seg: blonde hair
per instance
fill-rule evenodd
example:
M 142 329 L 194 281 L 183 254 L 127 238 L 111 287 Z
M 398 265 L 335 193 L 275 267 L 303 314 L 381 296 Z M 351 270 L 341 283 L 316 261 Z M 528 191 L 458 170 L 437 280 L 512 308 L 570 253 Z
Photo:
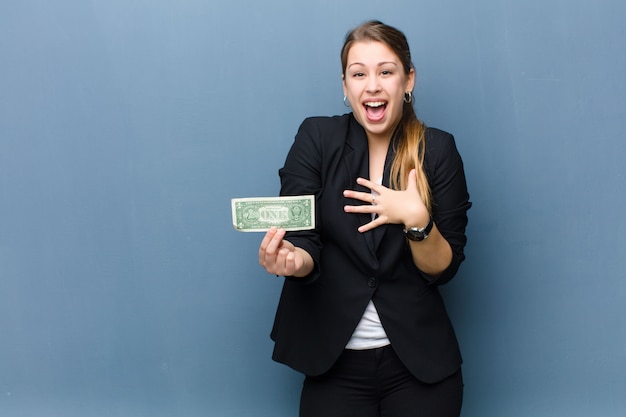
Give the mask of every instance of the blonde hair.
M 412 99 L 403 103 L 403 111 L 401 119 L 394 133 L 392 143 L 394 147 L 395 157 L 392 163 L 390 175 L 390 184 L 393 189 L 402 190 L 407 189 L 409 172 L 414 168 L 416 169 L 418 191 L 426 207 L 431 211 L 431 191 L 424 168 L 425 134 L 426 127 L 417 117 L 413 106 Z M 341 52 L 342 70 L 345 76 L 348 53 L 353 43 L 361 41 L 377 41 L 385 44 L 397 55 L 401 62 L 406 75 L 414 68 L 411 59 L 409 46 L 405 35 L 395 28 L 378 21 L 373 20 L 364 23 L 347 33 Z

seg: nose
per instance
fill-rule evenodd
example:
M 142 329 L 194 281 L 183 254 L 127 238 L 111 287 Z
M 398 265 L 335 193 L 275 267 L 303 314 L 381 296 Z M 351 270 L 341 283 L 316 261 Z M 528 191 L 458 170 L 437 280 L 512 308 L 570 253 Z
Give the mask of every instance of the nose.
M 378 77 L 374 75 L 369 77 L 367 83 L 367 92 L 370 93 L 376 93 L 380 91 L 380 85 Z

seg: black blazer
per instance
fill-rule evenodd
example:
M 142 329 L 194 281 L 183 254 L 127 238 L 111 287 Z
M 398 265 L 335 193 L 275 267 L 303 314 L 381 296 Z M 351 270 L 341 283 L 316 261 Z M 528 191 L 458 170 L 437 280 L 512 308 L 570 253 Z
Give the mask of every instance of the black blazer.
M 329 370 L 342 352 L 372 298 L 392 346 L 407 368 L 419 379 L 428 383 L 439 381 L 458 370 L 462 361 L 455 335 L 437 286 L 451 280 L 464 258 L 466 212 L 470 206 L 462 163 L 452 135 L 430 127 L 426 131 L 425 166 L 433 197 L 433 220 L 453 249 L 453 259 L 448 269 L 436 279 L 422 272 L 415 266 L 401 224 L 388 224 L 362 234 L 356 228 L 372 220 L 369 214 L 348 214 L 342 209 L 345 204 L 365 204 L 344 198 L 342 192 L 346 189 L 369 190 L 356 184 L 356 177 L 369 178 L 369 160 L 366 133 L 351 114 L 307 119 L 301 125 L 283 168 L 279 170 L 281 181 L 281 195 L 297 195 L 314 194 L 316 198 L 316 230 L 288 233 L 286 239 L 307 251 L 316 263 L 313 272 L 303 279 L 286 277 L 271 334 L 275 344 L 273 359 L 308 375 L 319 375 Z M 384 171 L 383 184 L 389 187 L 389 168 L 395 152 L 390 145 Z

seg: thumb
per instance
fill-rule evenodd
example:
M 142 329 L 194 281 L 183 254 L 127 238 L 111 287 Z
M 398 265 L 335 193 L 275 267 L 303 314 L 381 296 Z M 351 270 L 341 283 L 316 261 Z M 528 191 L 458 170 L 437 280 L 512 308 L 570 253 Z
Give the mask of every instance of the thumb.
M 408 177 L 407 190 L 417 190 L 417 174 L 416 169 L 412 169 L 409 173 Z

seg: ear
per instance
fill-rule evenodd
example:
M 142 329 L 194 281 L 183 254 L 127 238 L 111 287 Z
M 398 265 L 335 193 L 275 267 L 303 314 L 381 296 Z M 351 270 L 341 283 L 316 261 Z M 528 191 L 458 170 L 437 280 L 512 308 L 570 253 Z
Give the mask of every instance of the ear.
M 346 84 L 345 74 L 342 73 L 341 79 L 342 77 L 342 83 L 344 96 L 347 95 L 347 91 Z
M 415 70 L 412 67 L 407 77 L 407 81 L 406 85 L 405 92 L 413 92 L 414 90 L 416 78 Z

